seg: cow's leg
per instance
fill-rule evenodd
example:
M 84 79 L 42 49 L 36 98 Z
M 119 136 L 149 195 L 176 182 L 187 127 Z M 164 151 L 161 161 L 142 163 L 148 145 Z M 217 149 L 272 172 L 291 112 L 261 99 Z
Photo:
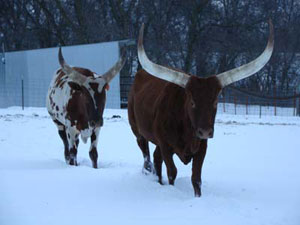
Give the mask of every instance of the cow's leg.
M 167 168 L 167 172 L 169 183 L 170 185 L 174 185 L 175 180 L 177 175 L 177 169 L 174 163 L 173 158 L 173 154 L 171 150 L 168 146 L 163 146 L 165 147 L 160 146 L 162 156 L 163 160 L 165 163 Z
M 74 131 L 71 129 L 67 129 L 66 131 L 68 140 L 69 150 L 70 157 L 69 164 L 77 166 L 77 150 L 79 143 L 79 138 L 78 140 L 79 134 Z
M 97 168 L 97 161 L 98 157 L 97 148 L 98 139 L 99 135 L 100 127 L 94 129 L 91 137 L 91 144 L 89 154 L 91 160 L 93 165 L 93 168 Z
M 58 129 L 59 136 L 60 136 L 63 142 L 64 146 L 64 155 L 66 163 L 69 163 L 70 158 L 69 153 L 69 147 L 67 138 L 66 129 L 64 125 L 57 120 L 53 120 L 56 125 Z
M 64 146 L 64 155 L 66 163 L 69 163 L 70 157 L 69 151 L 69 147 L 68 143 L 67 136 L 65 129 L 63 130 L 59 130 L 59 134 L 62 140 L 63 140 Z
M 202 168 L 204 160 L 206 154 L 207 146 L 207 139 L 203 140 L 201 140 L 200 148 L 198 152 L 193 156 L 192 171 L 192 176 L 191 178 L 194 189 L 195 197 L 200 197 L 201 195 L 201 186 L 202 182 L 201 178 Z
M 153 165 L 151 161 L 150 156 L 148 142 L 143 136 L 139 136 L 138 138 L 137 136 L 137 142 L 143 154 L 144 160 L 143 172 L 146 173 L 150 172 L 151 173 L 155 173 Z
M 158 177 L 158 181 L 161 185 L 162 183 L 162 162 L 163 162 L 161 154 L 160 149 L 157 145 L 153 155 L 154 161 L 154 166 L 156 173 L 156 174 Z
M 71 165 L 75 165 L 75 166 L 79 165 L 77 163 L 77 150 L 79 143 L 78 135 L 76 136 L 74 141 L 71 141 L 71 144 L 69 144 L 70 146 L 69 150 L 70 154 L 70 159 L 69 164 Z

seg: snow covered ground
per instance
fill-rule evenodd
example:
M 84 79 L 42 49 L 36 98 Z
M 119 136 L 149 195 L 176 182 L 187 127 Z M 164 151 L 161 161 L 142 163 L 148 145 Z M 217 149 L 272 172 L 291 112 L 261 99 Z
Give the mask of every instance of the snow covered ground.
M 143 160 L 128 123 L 127 110 L 105 110 L 105 124 L 101 131 L 98 148 L 99 156 L 99 169 L 93 169 L 88 154 L 89 144 L 80 143 L 78 154 L 79 167 L 65 165 L 63 154 L 63 145 L 57 133 L 56 128 L 44 108 L 27 108 L 23 111 L 17 107 L 0 110 L 0 225 L 47 225 L 60 224 L 64 225 L 103 224 L 150 224 L 255 225 L 300 225 L 300 119 L 295 117 L 277 117 L 239 116 L 218 114 L 216 122 L 214 139 L 209 140 L 208 151 L 204 164 L 203 175 L 202 198 L 194 198 L 190 180 L 191 172 L 191 165 L 184 166 L 175 156 L 178 173 L 175 186 L 159 185 L 154 176 L 146 176 L 141 173 Z M 163 169 L 164 182 L 167 183 L 165 167 Z M 120 115 L 121 118 L 112 119 L 112 115 Z

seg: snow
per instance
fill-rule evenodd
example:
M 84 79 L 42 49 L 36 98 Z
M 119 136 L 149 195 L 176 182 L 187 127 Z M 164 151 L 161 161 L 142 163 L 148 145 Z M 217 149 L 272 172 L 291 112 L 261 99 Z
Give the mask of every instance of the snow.
M 174 187 L 167 185 L 165 166 L 163 170 L 163 181 L 166 185 L 161 186 L 153 175 L 142 175 L 143 158 L 129 126 L 126 110 L 104 110 L 104 126 L 101 130 L 98 146 L 99 157 L 98 161 L 99 169 L 93 169 L 88 154 L 90 141 L 86 144 L 80 143 L 78 153 L 78 161 L 80 165 L 76 167 L 64 164 L 63 145 L 58 135 L 57 130 L 44 108 L 26 108 L 13 107 L 0 110 L 0 225 L 11 225 L 93 224 L 199 224 L 208 225 L 212 224 L 233 225 L 300 225 L 300 148 L 299 144 L 300 118 L 296 117 L 254 116 L 217 114 L 214 138 L 209 140 L 207 153 L 203 169 L 202 198 L 195 198 L 190 180 L 191 172 L 191 164 L 185 166 L 174 156 L 178 174 Z M 111 118 L 119 114 L 122 118 Z

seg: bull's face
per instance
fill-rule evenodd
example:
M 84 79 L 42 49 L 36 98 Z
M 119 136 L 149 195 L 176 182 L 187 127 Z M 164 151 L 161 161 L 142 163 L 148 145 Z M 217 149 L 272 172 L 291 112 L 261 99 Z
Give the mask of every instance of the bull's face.
M 217 108 L 218 96 L 222 88 L 220 83 L 216 77 L 200 78 L 192 76 L 187 84 L 185 88 L 186 97 L 185 106 L 184 106 L 192 125 L 194 132 L 195 137 L 202 139 L 212 138 L 214 131 L 214 125 Z

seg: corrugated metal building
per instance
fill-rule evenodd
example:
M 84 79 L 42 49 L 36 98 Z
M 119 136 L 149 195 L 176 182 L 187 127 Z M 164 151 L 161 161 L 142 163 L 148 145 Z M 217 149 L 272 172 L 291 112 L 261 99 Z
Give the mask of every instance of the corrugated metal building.
M 22 97 L 25 107 L 45 107 L 45 101 L 48 88 L 55 71 L 59 68 L 58 55 L 58 48 L 45 48 L 47 49 L 30 50 L 4 53 L 2 57 L 4 59 L 0 63 L 0 106 L 1 108 L 13 106 L 22 106 Z M 62 48 L 64 57 L 67 63 L 70 65 L 87 68 L 99 74 L 102 74 L 112 67 L 119 58 L 119 42 L 109 42 L 105 43 L 91 44 L 86 45 L 68 46 Z M 120 79 L 117 75 L 110 84 L 110 89 L 107 93 L 107 97 L 106 108 L 120 108 Z M 22 79 L 23 81 L 23 92 L 22 89 Z

